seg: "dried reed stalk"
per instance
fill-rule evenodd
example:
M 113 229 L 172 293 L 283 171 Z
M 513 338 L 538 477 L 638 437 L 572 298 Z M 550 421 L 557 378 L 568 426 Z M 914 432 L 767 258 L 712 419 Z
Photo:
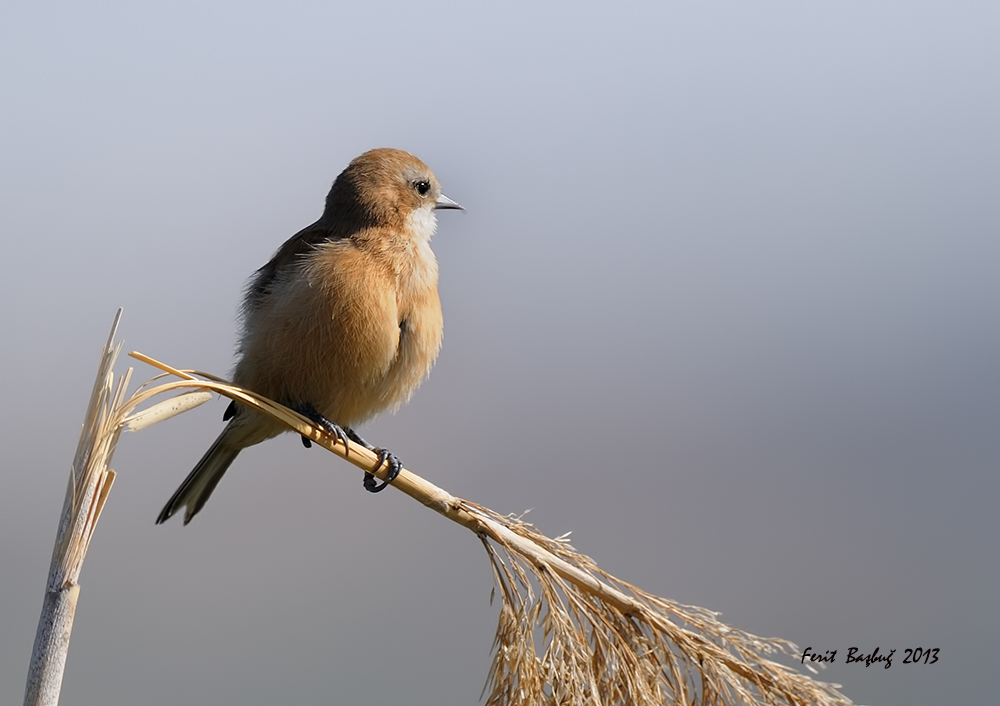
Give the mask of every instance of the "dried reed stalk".
M 479 535 L 490 559 L 502 603 L 488 683 L 487 706 L 626 706 L 697 705 L 845 706 L 852 703 L 831 684 L 817 681 L 769 657 L 797 655 L 799 649 L 789 641 L 754 636 L 721 623 L 714 612 L 653 596 L 602 571 L 590 558 L 576 552 L 564 537 L 551 539 L 517 517 L 503 516 L 470 501 L 458 498 L 404 468 L 391 486 Z M 296 412 L 207 374 L 175 369 L 134 351 L 131 356 L 184 380 L 148 390 L 150 397 L 163 390 L 187 387 L 212 390 L 256 408 L 366 471 L 377 461 L 373 453 L 356 444 L 348 450 Z
M 487 706 L 623 706 L 696 705 L 845 706 L 851 703 L 834 685 L 819 682 L 770 658 L 795 655 L 799 650 L 789 641 L 757 637 L 719 622 L 716 613 L 653 596 L 602 571 L 590 558 L 576 552 L 564 537 L 550 539 L 519 518 L 504 516 L 453 495 L 404 469 L 391 486 L 477 534 L 488 553 L 501 601 L 494 657 L 485 689 Z M 277 419 L 296 432 L 367 471 L 375 464 L 376 455 L 355 443 L 349 450 L 297 413 L 209 374 L 175 369 L 134 351 L 129 355 L 180 379 L 163 383 L 161 374 L 123 400 L 123 391 L 131 370 L 123 377 L 111 402 L 102 396 L 102 436 L 90 435 L 91 448 L 106 449 L 105 467 L 121 429 L 135 431 L 198 405 L 214 391 Z M 110 366 L 118 349 L 109 342 L 98 378 L 111 388 Z M 182 393 L 133 415 L 136 408 L 169 391 Z M 95 523 L 106 489 L 92 517 Z
M 112 369 L 122 344 L 114 344 L 114 338 L 121 315 L 120 309 L 115 318 L 110 335 L 103 351 L 74 460 L 58 527 L 41 613 L 30 663 L 24 702 L 26 706 L 50 706 L 58 703 L 59 696 L 79 590 L 79 575 L 92 535 L 116 475 L 107 465 L 120 432 L 113 420 L 112 410 L 121 403 L 128 381 L 128 374 L 115 385 Z
M 124 416 L 134 405 L 135 396 L 125 397 L 132 369 L 116 380 L 113 371 L 122 344 L 113 342 L 123 312 L 119 309 L 102 353 L 72 467 L 63 507 L 61 513 L 26 683 L 24 706 L 54 706 L 58 704 L 76 607 L 80 590 L 79 579 L 83 563 L 99 519 L 115 478 L 110 462 L 124 424 Z M 168 401 L 146 416 L 150 419 L 165 418 L 212 399 L 211 392 L 197 391 Z

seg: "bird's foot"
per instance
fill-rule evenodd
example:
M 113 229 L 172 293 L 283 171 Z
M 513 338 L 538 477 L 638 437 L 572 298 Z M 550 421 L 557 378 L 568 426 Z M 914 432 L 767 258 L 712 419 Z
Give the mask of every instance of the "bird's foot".
M 380 492 L 395 480 L 402 468 L 402 464 L 395 455 L 383 448 L 370 449 L 377 454 L 378 458 L 370 474 L 366 472 L 363 480 L 365 489 L 373 493 Z M 375 475 L 372 475 L 380 469 L 384 463 L 388 465 L 388 471 L 385 480 L 379 486 Z
M 377 460 L 371 471 L 365 473 L 363 481 L 365 489 L 373 493 L 381 492 L 397 477 L 403 465 L 394 454 L 383 448 L 373 446 L 351 428 L 346 428 L 345 431 L 351 440 L 356 442 L 377 454 Z M 380 486 L 374 474 L 381 468 L 383 464 L 387 465 L 388 471 L 385 479 Z
M 310 405 L 304 405 L 294 408 L 298 412 L 309 419 L 337 440 L 344 445 L 345 451 L 348 451 L 348 442 L 349 434 L 341 427 L 325 417 Z M 304 436 L 300 437 L 305 448 L 311 448 L 312 445 L 311 440 Z

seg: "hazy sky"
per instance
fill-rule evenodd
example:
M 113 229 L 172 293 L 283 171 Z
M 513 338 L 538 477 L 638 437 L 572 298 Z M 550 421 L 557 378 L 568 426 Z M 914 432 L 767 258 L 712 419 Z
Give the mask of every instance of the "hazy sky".
M 403 411 L 365 426 L 363 434 L 448 491 L 505 513 L 523 511 L 550 536 L 572 530 L 574 545 L 617 576 L 656 594 L 717 610 L 734 626 L 823 650 L 898 650 L 892 669 L 836 663 L 822 675 L 864 705 L 967 703 L 994 692 L 1000 524 L 1000 5 L 985 2 L 669 3 L 275 3 L 12 3 L 0 9 L 0 209 L 4 388 L 0 509 L 0 703 L 19 704 L 65 484 L 98 357 L 117 306 L 125 306 L 124 344 L 176 366 L 229 373 L 239 298 L 246 279 L 287 237 L 319 216 L 329 184 L 353 156 L 378 145 L 404 148 L 426 160 L 466 213 L 444 212 L 436 239 L 446 324 L 445 348 L 431 377 Z M 66 704 L 476 704 L 487 675 L 497 608 L 489 604 L 492 575 L 478 539 L 396 492 L 366 495 L 357 469 L 288 435 L 245 452 L 192 525 L 153 523 L 160 508 L 221 428 L 222 400 L 122 441 L 114 465 L 119 475 L 85 566 L 63 695 Z M 902 665 L 904 648 L 940 648 L 938 665 Z

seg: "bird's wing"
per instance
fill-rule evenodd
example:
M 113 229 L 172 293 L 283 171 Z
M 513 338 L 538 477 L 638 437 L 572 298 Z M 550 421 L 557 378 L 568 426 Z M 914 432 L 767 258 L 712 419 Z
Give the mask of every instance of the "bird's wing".
M 267 263 L 255 272 L 246 289 L 244 304 L 244 316 L 249 317 L 255 312 L 271 290 L 279 272 L 290 266 L 298 259 L 313 251 L 317 245 L 332 239 L 330 230 L 320 226 L 318 222 L 296 233 L 281 246 Z

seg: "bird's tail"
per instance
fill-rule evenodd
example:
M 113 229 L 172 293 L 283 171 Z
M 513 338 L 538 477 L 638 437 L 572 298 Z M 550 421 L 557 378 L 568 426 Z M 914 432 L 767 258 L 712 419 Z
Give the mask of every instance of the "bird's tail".
M 188 524 L 205 504 L 226 471 L 235 459 L 243 447 L 234 445 L 226 438 L 229 426 L 219 436 L 166 504 L 156 520 L 157 524 L 163 523 L 178 511 L 181 507 L 186 506 L 184 525 Z

